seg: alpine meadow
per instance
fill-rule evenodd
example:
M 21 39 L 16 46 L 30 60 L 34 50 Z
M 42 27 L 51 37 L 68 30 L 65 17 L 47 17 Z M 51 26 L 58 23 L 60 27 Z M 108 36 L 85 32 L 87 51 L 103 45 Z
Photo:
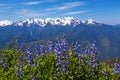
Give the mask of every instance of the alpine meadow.
M 18 0 L 20 1 L 12 0 L 0 0 L 0 80 L 120 80 L 120 12 L 119 8 L 120 0 L 108 0 L 110 1 L 102 0 Z

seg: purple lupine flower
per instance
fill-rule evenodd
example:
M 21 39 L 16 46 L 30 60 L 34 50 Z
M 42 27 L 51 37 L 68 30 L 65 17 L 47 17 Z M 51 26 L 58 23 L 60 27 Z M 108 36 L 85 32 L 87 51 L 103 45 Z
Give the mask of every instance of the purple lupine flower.
M 19 75 L 19 71 L 17 67 L 16 69 L 16 76 L 18 79 Z
M 6 55 L 4 54 L 0 54 L 0 57 L 4 57 Z
M 56 55 L 55 58 L 55 60 L 58 60 L 62 57 L 60 55 Z
M 31 65 L 33 61 L 33 57 L 32 53 L 28 50 L 26 52 L 26 59 L 29 65 Z
M 44 55 L 45 53 L 45 46 L 40 44 L 36 44 L 35 46 L 35 50 L 37 55 Z
M 45 49 L 45 46 L 43 45 L 39 45 L 39 52 L 43 54 Z
M 32 78 L 32 80 L 39 80 L 36 78 Z
M 34 63 L 35 70 L 36 69 L 38 69 L 36 68 L 40 65 L 38 63 Z
M 95 42 L 96 43 L 95 41 L 94 41 L 91 46 L 91 52 L 96 52 L 97 50 Z
M 23 73 L 22 66 L 21 64 L 17 64 L 16 67 L 17 65 L 16 72 L 16 76 L 17 80 L 21 80 L 22 78 Z
M 33 73 L 32 75 L 31 73 L 31 80 L 38 80 Z
M 88 54 L 89 53 L 89 49 L 88 46 L 87 46 L 84 52 L 84 53 Z
M 119 74 L 120 72 L 120 70 L 117 68 L 113 68 L 113 74 Z
M 65 37 L 62 38 L 64 39 L 59 40 L 58 43 L 55 44 L 54 51 L 55 56 L 56 55 L 55 59 L 57 62 L 56 63 L 57 71 L 60 71 L 61 73 L 65 73 L 63 72 L 67 73 L 68 67 L 68 63 L 67 59 L 68 55 L 66 52 L 67 52 L 67 42 Z
M 91 73 L 94 74 L 95 68 L 99 66 L 96 59 L 92 57 L 93 58 L 89 58 L 89 60 L 88 65 L 89 65 L 91 69 Z
M 80 49 L 80 45 L 76 42 L 75 46 L 74 44 L 73 46 L 74 47 L 72 47 L 75 53 L 77 54 L 78 52 L 78 54 L 81 53 Z
M 5 54 L 0 54 L 0 63 L 3 63 L 4 62 L 4 58 Z
M 62 67 L 63 72 L 64 71 L 68 70 L 68 68 L 66 64 L 63 64 Z
M 4 66 L 5 67 L 9 67 L 10 64 L 9 63 L 5 63 Z
M 60 61 L 56 63 L 56 66 L 58 66 L 62 64 L 64 62 Z
M 95 69 L 93 68 L 91 68 L 91 74 L 95 74 Z
M 65 61 L 64 62 L 62 66 L 62 70 L 64 71 L 68 71 L 68 61 L 67 60 Z
M 74 44 L 73 46 L 74 47 L 72 47 L 74 51 L 77 55 L 78 58 L 81 63 L 81 66 L 84 60 L 84 57 L 82 52 L 81 51 L 81 45 L 76 42 L 75 46 Z
M 118 63 L 114 63 L 113 74 L 119 74 L 120 72 L 120 65 Z
M 88 65 L 91 66 L 92 66 L 93 62 L 93 61 L 90 57 L 89 60 Z
M 53 41 L 48 41 L 48 52 L 52 52 L 54 47 L 54 45 Z
M 0 63 L 3 63 L 5 61 L 2 59 L 0 59 Z
M 96 61 L 92 66 L 93 69 L 98 66 L 98 63 Z
M 106 69 L 102 71 L 102 75 L 108 76 L 106 75 L 108 75 L 108 71 Z
M 95 68 L 99 66 L 97 62 L 98 62 L 97 59 L 97 49 L 95 45 L 95 43 L 93 43 L 90 48 L 89 55 L 88 59 L 89 57 L 88 61 L 88 64 L 90 67 L 92 75 L 93 73 L 94 75 L 95 69 Z
M 65 36 L 64 36 L 61 42 L 61 47 L 63 48 L 61 48 L 63 52 L 67 52 L 67 41 Z
M 120 65 L 118 63 L 114 63 L 114 67 L 118 68 Z
M 26 58 L 22 56 L 20 56 L 19 59 L 20 62 L 26 60 Z

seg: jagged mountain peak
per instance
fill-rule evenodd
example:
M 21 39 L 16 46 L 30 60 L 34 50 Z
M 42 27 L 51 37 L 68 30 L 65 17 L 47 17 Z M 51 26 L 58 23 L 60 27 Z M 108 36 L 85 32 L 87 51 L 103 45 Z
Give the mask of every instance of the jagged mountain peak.
M 12 21 L 6 20 L 2 20 L 4 21 L 0 21 L 0 26 L 7 26 L 12 24 Z
M 87 21 L 86 19 L 86 24 L 95 24 L 96 22 L 92 19 L 88 19 Z
M 38 19 L 35 18 L 35 19 L 30 18 L 25 20 L 26 21 L 18 21 L 14 22 L 6 20 L 2 21 L 0 21 L 0 26 L 4 26 L 13 25 L 13 24 L 17 26 L 23 26 L 23 25 L 25 22 L 27 26 L 30 26 L 35 24 L 40 26 L 43 27 L 47 25 L 49 23 L 52 25 L 56 25 L 65 26 L 69 25 L 72 26 L 76 26 L 80 24 L 86 24 L 90 25 L 88 24 L 92 25 L 91 24 L 93 25 L 97 22 L 93 21 L 95 20 L 89 19 L 85 21 L 82 21 L 82 20 L 71 17 L 63 17 L 61 18 L 52 18 Z

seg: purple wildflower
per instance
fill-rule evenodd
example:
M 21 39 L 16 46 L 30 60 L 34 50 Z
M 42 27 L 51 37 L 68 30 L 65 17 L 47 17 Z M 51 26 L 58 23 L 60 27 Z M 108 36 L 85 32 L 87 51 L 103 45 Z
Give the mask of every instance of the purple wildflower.
M 64 38 L 59 41 L 57 41 L 59 42 L 55 44 L 54 51 L 55 56 L 56 55 L 55 59 L 57 62 L 56 63 L 57 71 L 59 71 L 63 73 L 65 73 L 63 72 L 67 73 L 68 67 L 68 60 L 67 62 L 68 54 L 66 53 L 67 51 L 67 42 L 65 37 L 62 37 Z
M 33 61 L 33 57 L 31 52 L 28 50 L 26 52 L 27 56 L 26 54 L 26 59 L 29 65 L 31 65 Z
M 93 43 L 90 48 L 89 56 L 88 65 L 89 65 L 91 69 L 91 73 L 94 74 L 95 72 L 95 68 L 99 66 L 98 65 L 97 61 L 98 63 L 97 58 L 97 47 L 96 49 L 95 43 Z
M 107 76 L 108 75 L 108 71 L 106 69 L 102 71 L 102 75 Z
M 15 65 L 17 66 L 16 71 L 16 76 L 17 80 L 21 80 L 22 78 L 23 72 L 22 67 L 23 66 L 19 64 Z
M 113 74 L 119 74 L 120 72 L 120 65 L 118 63 L 114 63 Z
M 54 47 L 54 45 L 53 41 L 48 41 L 48 52 L 52 52 Z

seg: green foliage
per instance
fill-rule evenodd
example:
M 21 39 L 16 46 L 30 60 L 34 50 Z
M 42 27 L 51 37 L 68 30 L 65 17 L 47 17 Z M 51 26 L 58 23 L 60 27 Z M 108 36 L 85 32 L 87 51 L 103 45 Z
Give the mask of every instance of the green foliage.
M 111 65 L 104 63 L 106 62 L 100 62 L 98 67 L 95 68 L 95 74 L 91 74 L 90 70 L 90 66 L 88 64 L 88 55 L 86 54 L 84 54 L 84 61 L 79 61 L 76 54 L 71 50 L 67 53 L 65 53 L 70 55 L 68 59 L 69 64 L 68 65 L 68 72 L 66 73 L 62 73 L 57 71 L 56 69 L 56 65 L 55 54 L 51 53 L 47 53 L 47 54 L 43 56 L 39 56 L 34 58 L 34 62 L 30 65 L 29 66 L 25 60 L 21 61 L 19 60 L 19 56 L 23 57 L 25 56 L 23 52 L 20 52 L 15 49 L 3 49 L 1 50 L 0 51 L 0 55 L 3 55 L 3 57 L 1 57 L 0 58 L 4 60 L 3 62 L 0 62 L 0 80 L 13 80 L 17 79 L 16 75 L 16 71 L 17 65 L 18 63 L 22 65 L 23 74 L 22 76 L 22 80 L 30 80 L 32 79 L 32 75 L 39 80 L 71 80 L 119 80 L 120 78 L 120 74 L 112 74 L 113 70 L 113 66 L 109 66 Z M 109 73 L 107 75 L 103 75 L 102 72 L 104 70 L 105 70 Z M 38 62 L 38 66 L 34 66 L 36 62 L 37 64 Z M 20 80 L 19 78 L 18 80 Z

